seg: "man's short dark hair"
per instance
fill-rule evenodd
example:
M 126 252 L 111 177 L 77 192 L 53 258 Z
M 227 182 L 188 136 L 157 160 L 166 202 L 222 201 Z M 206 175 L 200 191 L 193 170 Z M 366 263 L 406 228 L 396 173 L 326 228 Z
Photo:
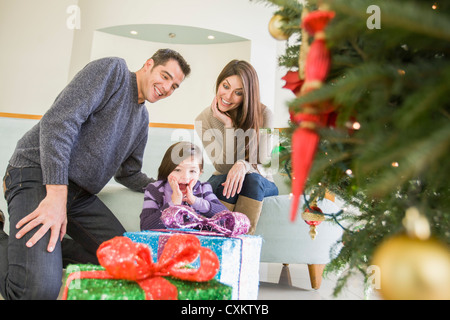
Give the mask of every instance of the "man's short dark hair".
M 165 48 L 167 49 L 159 49 L 151 58 L 154 62 L 154 66 L 163 65 L 165 65 L 168 61 L 172 59 L 177 61 L 181 69 L 185 76 L 186 77 L 190 74 L 191 70 L 189 65 L 183 57 L 177 52 L 171 49 Z

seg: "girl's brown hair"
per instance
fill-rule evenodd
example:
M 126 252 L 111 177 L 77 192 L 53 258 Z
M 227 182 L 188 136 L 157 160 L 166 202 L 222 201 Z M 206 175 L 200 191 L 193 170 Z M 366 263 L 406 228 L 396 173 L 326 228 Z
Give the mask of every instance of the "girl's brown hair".
M 202 152 L 198 146 L 189 142 L 184 141 L 180 141 L 170 146 L 167 150 L 162 160 L 158 170 L 158 180 L 166 180 L 172 171 L 184 160 L 189 157 L 194 157 L 198 161 L 200 170 L 201 172 L 203 169 L 203 159 Z

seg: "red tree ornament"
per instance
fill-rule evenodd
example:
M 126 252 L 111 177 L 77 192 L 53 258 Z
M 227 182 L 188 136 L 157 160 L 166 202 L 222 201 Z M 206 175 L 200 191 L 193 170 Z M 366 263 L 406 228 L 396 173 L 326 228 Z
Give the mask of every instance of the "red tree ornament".
M 290 214 L 291 221 L 295 221 L 299 203 L 299 199 L 303 192 L 310 169 L 312 165 L 319 141 L 319 136 L 316 130 L 319 126 L 325 125 L 331 110 L 324 111 L 321 107 L 322 103 L 308 103 L 307 107 L 303 106 L 301 107 L 309 113 L 302 112 L 295 114 L 291 114 L 291 119 L 299 120 L 299 126 L 295 131 L 292 137 L 292 152 L 291 156 L 292 164 L 292 198 Z M 331 11 L 318 10 L 307 14 L 302 21 L 302 28 L 304 28 L 312 35 L 314 35 L 314 40 L 308 52 L 305 67 L 305 81 L 299 94 L 302 95 L 320 87 L 327 76 L 330 66 L 330 54 L 326 45 L 324 29 L 330 20 L 334 17 L 335 13 Z
M 313 126 L 315 126 L 315 122 L 303 122 L 294 132 L 291 140 L 292 146 L 292 155 L 291 153 L 292 161 L 292 197 L 290 218 L 292 222 L 296 220 L 297 210 L 299 204 L 300 196 L 303 192 L 304 187 L 312 164 L 319 140 L 319 137 Z
M 330 67 L 330 53 L 326 45 L 325 39 L 317 39 L 313 41 L 310 47 L 310 50 L 306 60 L 305 74 L 305 78 L 307 82 L 319 81 L 321 82 L 325 80 L 329 71 Z
M 306 82 L 317 81 L 324 81 L 328 73 L 330 65 L 330 54 L 326 45 L 324 29 L 335 14 L 334 12 L 330 11 L 317 10 L 310 13 L 302 20 L 302 28 L 306 29 L 308 33 L 314 36 L 314 40 L 310 47 L 305 66 L 305 78 Z
M 296 71 L 288 71 L 284 77 L 281 78 L 286 81 L 285 86 L 284 84 L 283 88 L 290 89 L 297 96 L 301 89 L 304 82 L 304 80 L 299 78 L 299 73 Z
M 314 35 L 318 32 L 323 31 L 330 21 L 335 16 L 335 12 L 326 10 L 317 10 L 312 12 L 311 12 L 302 20 L 301 27 L 305 29 L 309 34 Z
M 316 228 L 325 218 L 323 214 L 321 214 L 322 210 L 314 204 L 309 207 L 313 210 L 306 208 L 302 215 L 303 220 L 310 226 L 310 231 L 309 233 L 312 240 L 314 240 L 317 234 L 317 232 Z

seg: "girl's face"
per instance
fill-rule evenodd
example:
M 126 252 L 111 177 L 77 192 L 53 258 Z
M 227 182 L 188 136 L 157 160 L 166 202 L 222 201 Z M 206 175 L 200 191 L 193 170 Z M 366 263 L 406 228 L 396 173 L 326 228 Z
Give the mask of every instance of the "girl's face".
M 170 176 L 174 178 L 178 183 L 180 189 L 184 194 L 186 191 L 186 186 L 191 182 L 193 186 L 197 182 L 200 176 L 201 172 L 199 164 L 197 160 L 193 157 L 188 157 L 181 162 L 172 172 Z
M 224 79 L 220 84 L 218 88 L 216 96 L 217 96 L 218 105 L 218 109 L 222 112 L 228 112 L 238 107 L 243 101 L 244 91 L 242 82 L 239 76 L 234 75 Z

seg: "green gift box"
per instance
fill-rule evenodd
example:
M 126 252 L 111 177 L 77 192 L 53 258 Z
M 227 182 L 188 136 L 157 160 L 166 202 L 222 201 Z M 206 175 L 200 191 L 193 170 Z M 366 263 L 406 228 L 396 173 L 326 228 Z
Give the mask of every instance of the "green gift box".
M 79 279 L 75 278 L 68 284 L 67 296 L 67 300 L 145 300 L 145 295 L 144 290 L 140 287 L 138 283 L 133 281 L 117 279 L 97 279 L 85 278 Z M 181 280 L 170 277 L 163 277 L 176 287 L 178 291 L 178 300 L 230 300 L 232 293 L 232 287 L 221 283 L 214 279 L 206 282 L 194 282 Z M 67 266 L 65 283 L 69 275 L 76 272 L 91 271 L 102 271 L 106 270 L 102 266 L 86 264 L 75 264 Z

